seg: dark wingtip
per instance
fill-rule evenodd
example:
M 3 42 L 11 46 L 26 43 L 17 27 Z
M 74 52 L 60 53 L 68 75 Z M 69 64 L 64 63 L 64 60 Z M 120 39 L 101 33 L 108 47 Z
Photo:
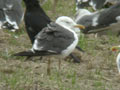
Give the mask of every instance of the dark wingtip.
M 36 51 L 35 53 L 30 50 L 29 51 L 25 51 L 13 54 L 12 56 L 42 56 L 53 55 L 57 55 L 58 53 L 51 52 L 43 51 Z
M 16 53 L 11 56 L 32 56 L 34 53 L 31 51 L 24 51 L 22 52 Z

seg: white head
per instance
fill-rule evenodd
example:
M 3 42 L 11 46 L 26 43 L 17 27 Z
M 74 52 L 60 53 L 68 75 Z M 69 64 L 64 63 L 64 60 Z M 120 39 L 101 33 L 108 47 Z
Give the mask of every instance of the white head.
M 64 16 L 60 16 L 62 17 L 58 17 L 56 21 L 56 23 L 62 26 L 66 26 L 70 28 L 76 25 L 77 25 L 70 17 Z
M 116 19 L 118 21 L 120 21 L 120 16 L 117 16 Z
M 77 25 L 70 17 L 64 16 L 59 17 L 56 21 L 56 23 L 64 27 L 65 28 L 72 30 L 77 33 L 78 37 L 80 33 L 80 29 L 84 29 L 85 27 L 81 25 Z

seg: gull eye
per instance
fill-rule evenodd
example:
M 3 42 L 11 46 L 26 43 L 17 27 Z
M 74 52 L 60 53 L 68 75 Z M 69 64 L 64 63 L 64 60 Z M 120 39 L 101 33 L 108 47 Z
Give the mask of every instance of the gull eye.
M 66 23 L 70 24 L 69 23 L 71 22 L 66 21 Z

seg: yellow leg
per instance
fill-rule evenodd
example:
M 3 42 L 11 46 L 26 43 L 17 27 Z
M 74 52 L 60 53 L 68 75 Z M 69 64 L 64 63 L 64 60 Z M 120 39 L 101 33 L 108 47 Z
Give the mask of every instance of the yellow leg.
M 59 71 L 61 68 L 61 60 L 59 58 Z
M 50 66 L 51 62 L 49 58 L 48 60 L 48 64 L 47 71 L 47 75 L 50 75 L 51 74 L 50 70 Z

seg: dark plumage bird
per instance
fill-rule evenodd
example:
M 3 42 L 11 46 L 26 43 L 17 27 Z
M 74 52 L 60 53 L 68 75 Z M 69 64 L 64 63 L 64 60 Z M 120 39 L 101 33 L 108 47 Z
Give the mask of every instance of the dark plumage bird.
M 76 20 L 76 23 L 84 25 L 86 27 L 84 31 L 82 32 L 87 33 L 92 33 L 92 31 L 91 30 L 103 28 L 109 26 L 114 23 L 118 23 L 119 20 L 120 22 L 120 2 L 118 2 L 118 3 L 107 9 L 101 10 L 102 11 L 92 13 L 84 9 L 80 9 L 77 13 L 77 16 L 75 22 Z M 81 17 L 81 12 L 83 14 Z
M 46 14 L 39 4 L 39 1 L 37 0 L 23 0 L 25 3 L 26 7 L 26 11 L 24 17 L 25 24 L 28 35 L 33 45 L 35 38 L 35 37 L 43 28 L 47 26 L 47 23 L 48 25 L 51 21 L 52 22 L 48 16 Z M 75 61 L 76 59 L 78 63 L 79 61 L 80 60 L 76 58 Z M 72 58 L 73 57 L 75 56 L 71 54 Z
M 25 25 L 28 35 L 33 45 L 35 37 L 43 28 L 47 26 L 47 24 L 48 24 L 52 21 L 50 19 L 46 14 L 41 7 L 40 8 L 39 1 L 37 0 L 23 0 L 26 6 L 26 9 L 24 17 Z
M 36 36 L 34 41 L 32 49 L 28 51 L 24 51 L 13 55 L 18 56 L 46 56 L 57 55 L 57 58 L 64 58 L 70 54 L 75 48 L 79 40 L 78 41 L 78 36 L 76 32 L 77 30 L 81 30 L 77 27 L 81 28 L 81 26 L 76 24 L 71 18 L 64 16 L 60 17 L 54 22 L 51 22 L 51 23 L 46 26 L 48 27 L 43 28 Z M 48 61 L 48 75 L 50 72 L 50 58 Z M 60 60 L 59 61 L 60 63 Z
M 21 22 L 23 18 L 24 13 L 23 10 L 21 3 L 21 0 L 0 0 L 0 29 L 8 29 L 12 30 L 19 29 L 19 25 Z

